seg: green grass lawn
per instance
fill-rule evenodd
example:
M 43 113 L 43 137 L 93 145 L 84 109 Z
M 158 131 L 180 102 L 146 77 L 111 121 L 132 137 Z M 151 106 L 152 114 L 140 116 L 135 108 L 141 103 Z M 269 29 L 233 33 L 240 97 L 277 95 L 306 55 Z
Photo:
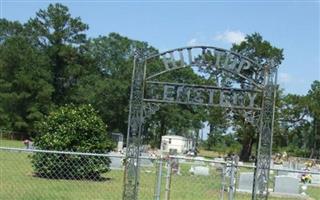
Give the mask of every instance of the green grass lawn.
M 25 147 L 23 143 L 23 141 L 12 140 L 4 139 L 3 140 L 0 136 L 0 146 L 3 147 L 12 147 L 19 148 L 23 148 Z
M 34 177 L 33 175 L 31 162 L 29 157 L 30 153 L 8 152 L 0 150 L 0 199 L 3 200 L 103 200 L 120 200 L 122 196 L 123 170 L 112 170 L 104 175 L 108 180 L 99 182 L 95 181 L 81 180 L 57 180 Z M 172 175 L 170 195 L 170 200 L 215 200 L 220 198 L 221 178 L 220 173 L 214 168 L 209 169 L 211 176 L 207 177 L 201 176 L 190 176 L 189 172 L 190 164 L 181 164 L 181 175 Z M 154 199 L 154 192 L 156 176 L 156 168 L 142 168 L 141 172 L 139 200 L 149 200 Z M 2 141 L 0 146 L 5 146 L 12 145 L 15 147 L 23 146 L 22 142 Z M 315 199 L 319 199 L 319 189 L 315 188 L 309 188 L 308 193 Z M 163 168 L 161 199 L 164 199 L 166 168 Z M 246 200 L 251 199 L 250 195 L 237 193 L 236 200 Z M 288 198 L 277 198 L 271 197 L 270 200 L 291 200 Z M 227 199 L 227 193 L 224 193 L 224 199 Z

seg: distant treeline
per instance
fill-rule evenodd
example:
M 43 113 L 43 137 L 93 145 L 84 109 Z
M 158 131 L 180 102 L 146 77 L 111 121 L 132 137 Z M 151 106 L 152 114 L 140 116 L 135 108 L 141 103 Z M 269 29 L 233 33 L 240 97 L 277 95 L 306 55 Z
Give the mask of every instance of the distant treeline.
M 0 19 L 0 129 L 23 133 L 28 137 L 34 137 L 37 133 L 36 128 L 38 123 L 54 109 L 66 104 L 90 104 L 97 110 L 107 126 L 109 131 L 120 132 L 126 135 L 127 127 L 129 98 L 134 48 L 144 49 L 147 55 L 159 52 L 156 48 L 149 46 L 147 42 L 133 40 L 115 33 L 95 38 L 87 38 L 86 31 L 90 28 L 78 17 L 73 17 L 66 6 L 59 4 L 51 4 L 45 9 L 38 11 L 33 18 L 24 23 Z M 248 160 L 257 141 L 256 129 L 245 121 L 243 117 L 230 116 L 221 108 L 196 107 L 185 105 L 163 105 L 157 113 L 147 120 L 144 129 L 144 142 L 159 148 L 161 135 L 172 134 L 182 135 L 199 139 L 199 131 L 204 121 L 209 121 L 210 131 L 207 141 L 202 144 L 206 149 L 232 151 L 239 153 L 242 160 Z M 289 94 L 285 95 L 279 88 L 276 106 L 276 111 L 274 133 L 274 151 L 286 151 L 292 154 L 315 157 L 319 157 L 320 139 L 320 82 L 315 80 L 306 96 Z M 262 38 L 261 34 L 255 33 L 247 36 L 245 41 L 237 45 L 233 45 L 231 50 L 242 53 L 260 63 L 272 57 L 279 65 L 284 58 L 282 49 L 276 48 Z M 189 82 L 211 84 L 215 85 L 217 80 L 215 76 L 203 77 L 196 73 L 190 68 L 185 68 L 162 78 L 186 83 Z M 225 135 L 226 131 L 231 125 L 234 129 L 234 133 Z M 153 63 L 150 69 L 159 67 L 160 63 Z

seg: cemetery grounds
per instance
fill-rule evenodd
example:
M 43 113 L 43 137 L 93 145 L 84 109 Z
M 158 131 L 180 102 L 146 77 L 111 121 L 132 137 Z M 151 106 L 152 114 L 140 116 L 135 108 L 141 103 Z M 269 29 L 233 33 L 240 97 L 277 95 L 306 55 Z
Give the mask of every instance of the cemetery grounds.
M 123 170 L 112 170 L 103 175 L 107 180 L 101 181 L 79 180 L 46 179 L 33 176 L 31 161 L 28 153 L 20 152 L 12 152 L 0 150 L 0 200 L 7 200 L 85 200 L 89 199 L 94 200 L 110 199 L 119 200 L 122 198 L 123 182 Z M 210 169 L 210 176 L 193 176 L 189 174 L 190 164 L 186 163 L 180 163 L 180 175 L 171 175 L 170 200 L 213 200 L 220 199 L 221 195 L 222 181 L 221 174 L 214 169 Z M 140 185 L 139 200 L 149 200 L 154 199 L 154 194 L 156 183 L 156 179 L 157 167 L 142 167 L 140 175 Z M 0 140 L 0 146 L 5 147 L 13 147 L 24 148 L 22 141 Z M 320 187 L 308 187 L 307 193 L 313 200 L 320 200 Z M 164 195 L 166 186 L 166 168 L 163 167 L 162 183 L 161 188 L 161 199 L 164 199 Z M 246 200 L 251 199 L 251 195 L 236 192 L 235 199 L 240 200 Z M 298 198 L 270 197 L 269 200 L 292 200 Z M 224 199 L 228 199 L 227 192 L 224 192 Z M 239 171 L 248 171 L 248 169 L 242 169 Z

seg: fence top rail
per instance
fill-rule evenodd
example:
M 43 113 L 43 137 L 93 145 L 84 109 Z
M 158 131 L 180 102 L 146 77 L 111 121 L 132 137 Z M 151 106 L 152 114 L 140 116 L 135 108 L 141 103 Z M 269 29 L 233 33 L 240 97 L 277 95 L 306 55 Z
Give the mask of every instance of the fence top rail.
M 229 162 L 223 161 L 217 161 L 209 159 L 203 158 L 196 158 L 181 156 L 169 156 L 170 158 L 177 159 L 183 159 L 191 161 L 200 161 L 213 163 L 222 164 L 226 164 Z
M 237 165 L 233 164 L 230 162 L 224 161 L 226 162 L 221 161 L 217 161 L 210 159 L 205 159 L 193 158 L 182 156 L 170 156 L 170 158 L 181 159 L 196 161 L 201 161 L 211 163 L 215 163 L 229 165 L 231 166 L 232 164 L 234 167 L 243 168 L 249 168 L 253 169 L 257 167 L 253 165 L 244 165 L 246 164 L 241 165 Z M 297 173 L 301 173 L 316 174 L 320 175 L 320 172 L 308 171 L 302 170 L 286 169 L 270 168 L 270 170 L 279 171 L 283 171 Z
M 42 153 L 59 154 L 77 155 L 90 156 L 94 156 L 111 157 L 123 157 L 125 156 L 111 155 L 106 154 L 92 153 L 77 152 L 65 151 L 60 151 L 48 150 L 30 149 L 19 148 L 5 147 L 0 147 L 0 150 L 9 151 L 23 152 L 36 153 Z
M 107 154 L 89 153 L 62 151 L 44 150 L 34 149 L 16 148 L 10 147 L 0 147 L 0 150 L 5 151 L 17 152 L 38 153 L 62 154 L 74 155 L 91 156 L 95 156 L 119 158 L 125 158 L 125 155 L 113 155 Z M 200 161 L 210 163 L 214 163 L 226 165 L 233 165 L 234 167 L 238 167 L 249 168 L 253 169 L 256 167 L 252 165 L 236 165 L 226 161 L 217 161 L 210 159 L 200 158 L 196 158 L 181 156 L 169 156 L 170 158 L 177 159 L 183 159 L 193 161 Z M 315 174 L 320 175 L 320 172 L 308 171 L 302 170 L 284 169 L 270 168 L 270 170 L 281 171 L 291 172 L 296 173 L 302 173 Z M 143 159 L 159 160 L 162 158 L 156 157 L 141 156 L 138 158 Z
M 309 171 L 305 170 L 301 170 L 287 169 L 271 168 L 270 169 L 270 170 L 277 171 L 293 172 L 294 173 L 302 173 L 315 174 L 320 175 L 320 172 Z M 236 167 L 251 168 L 253 169 L 257 167 L 250 165 L 236 165 Z
M 7 151 L 20 152 L 37 153 L 42 153 L 59 154 L 75 155 L 90 156 L 95 156 L 108 157 L 123 158 L 126 156 L 122 155 L 112 155 L 108 154 L 90 153 L 79 152 L 61 151 L 48 150 L 30 149 L 19 148 L 5 147 L 0 147 L 0 150 Z M 143 157 L 139 157 L 143 159 L 145 158 Z

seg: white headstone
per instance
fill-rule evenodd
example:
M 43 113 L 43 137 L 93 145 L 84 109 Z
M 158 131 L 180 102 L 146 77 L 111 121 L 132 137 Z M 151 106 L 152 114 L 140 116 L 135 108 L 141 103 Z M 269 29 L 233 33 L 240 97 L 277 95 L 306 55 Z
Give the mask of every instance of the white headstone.
M 198 157 L 193 158 L 195 159 L 193 163 L 199 165 L 204 165 L 205 164 L 204 160 L 206 159 L 203 157 L 198 156 Z
M 122 158 L 115 157 L 111 157 L 110 160 L 111 160 L 110 167 L 112 169 L 122 169 Z
M 239 191 L 248 192 L 252 192 L 253 180 L 253 173 L 251 172 L 243 172 L 245 173 L 240 173 L 239 186 Z
M 140 166 L 145 167 L 153 167 L 153 163 L 151 159 L 143 158 L 144 159 L 140 158 Z
M 200 166 L 192 166 L 190 170 L 188 171 L 191 173 L 195 175 L 209 176 L 209 169 L 208 167 Z
M 288 176 L 276 176 L 275 179 L 275 186 L 274 191 L 278 193 L 291 194 L 299 194 L 300 190 L 299 183 L 299 179 L 294 177 Z
M 275 164 L 274 164 L 273 168 L 276 169 L 283 169 L 283 165 Z
M 313 174 L 312 177 L 312 182 L 310 183 L 315 184 L 320 184 L 320 175 L 316 174 Z
M 320 169 L 316 167 L 312 167 L 311 170 L 311 172 L 314 172 L 319 173 L 320 171 Z
M 214 161 L 217 162 L 225 162 L 224 158 L 214 158 Z
M 300 174 L 298 173 L 293 172 L 289 172 L 288 175 L 289 176 L 296 178 L 299 178 Z
M 219 162 L 217 163 L 215 163 L 214 166 L 218 168 L 223 168 L 224 165 L 220 163 L 224 163 L 225 162 L 224 158 L 215 158 L 213 159 L 215 162 Z
M 298 163 L 297 166 L 297 170 L 302 170 L 306 168 L 305 164 L 303 163 Z
M 282 162 L 284 163 L 282 164 L 284 168 L 291 168 L 291 166 L 289 162 L 285 161 L 286 162 Z
M 277 175 L 280 176 L 284 176 L 288 175 L 288 171 L 284 171 L 285 169 L 281 170 L 278 170 L 278 171 Z

